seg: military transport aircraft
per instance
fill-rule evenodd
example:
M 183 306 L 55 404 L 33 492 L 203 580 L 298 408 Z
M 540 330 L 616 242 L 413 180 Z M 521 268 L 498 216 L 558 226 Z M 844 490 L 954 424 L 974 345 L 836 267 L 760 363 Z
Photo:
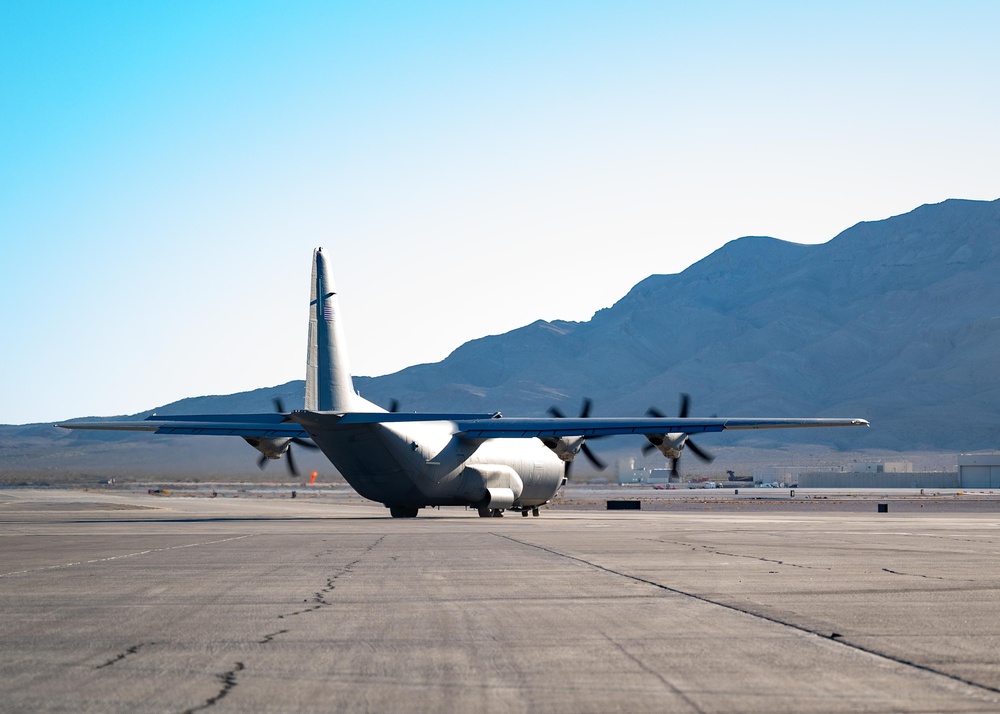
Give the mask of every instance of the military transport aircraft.
M 507 509 L 538 516 L 538 507 L 550 501 L 565 482 L 568 465 L 582 451 L 590 458 L 585 439 L 611 435 L 642 435 L 675 465 L 686 445 L 697 455 L 705 456 L 688 438 L 693 434 L 728 430 L 869 425 L 865 419 L 723 418 L 688 418 L 686 399 L 679 418 L 669 418 L 651 410 L 648 416 L 619 418 L 590 417 L 587 405 L 580 417 L 567 418 L 555 411 L 552 418 L 508 418 L 500 414 L 414 413 L 387 411 L 361 397 L 355 390 L 349 370 L 335 286 L 326 252 L 315 249 L 312 270 L 305 410 L 286 413 L 241 414 L 152 417 L 141 421 L 63 423 L 55 426 L 73 429 L 127 430 L 171 434 L 240 436 L 261 453 L 261 464 L 268 459 L 291 458 L 291 445 L 318 446 L 360 496 L 385 504 L 394 518 L 415 517 L 420 508 L 436 506 L 476 507 L 481 516 L 499 516 Z

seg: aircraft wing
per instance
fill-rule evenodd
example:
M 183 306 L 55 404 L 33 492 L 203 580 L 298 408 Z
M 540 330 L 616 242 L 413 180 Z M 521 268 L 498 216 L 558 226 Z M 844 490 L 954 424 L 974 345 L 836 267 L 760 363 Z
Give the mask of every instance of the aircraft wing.
M 273 413 L 255 414 L 152 416 L 142 421 L 87 421 L 58 423 L 54 426 L 71 429 L 153 432 L 159 434 L 210 435 L 272 438 L 310 438 L 304 426 L 322 430 L 361 424 L 446 421 L 455 424 L 457 435 L 468 438 L 517 438 L 582 436 L 586 437 L 635 434 L 698 433 L 733 430 L 854 426 L 869 426 L 867 420 L 852 418 L 656 418 L 652 417 L 576 418 L 503 418 L 496 414 L 352 412 L 346 413 L 298 411 L 290 414 Z
M 486 421 L 481 420 L 455 421 L 460 435 L 470 438 L 503 438 L 595 436 L 680 433 L 691 434 L 732 430 L 851 426 L 869 426 L 865 419 L 835 418 L 796 419 L 792 418 L 660 418 L 642 417 L 598 418 L 499 418 Z
M 74 421 L 55 424 L 59 428 L 86 430 L 128 431 L 141 431 L 161 434 L 238 436 L 275 439 L 288 438 L 310 438 L 303 426 L 287 414 L 274 412 L 259 414 L 235 414 L 150 416 L 144 420 L 122 421 L 109 420 L 95 421 Z M 307 413 L 321 416 L 325 428 L 371 423 L 443 421 L 454 422 L 458 420 L 489 421 L 495 414 L 445 413 L 403 413 L 373 412 L 369 413 Z
M 239 436 L 276 439 L 285 438 L 309 438 L 301 425 L 285 420 L 285 415 L 278 413 L 261 414 L 195 415 L 183 415 L 159 417 L 154 415 L 144 420 L 128 421 L 84 421 L 59 423 L 54 426 L 69 429 L 123 431 L 142 431 L 162 434 Z
M 738 429 L 759 429 L 858 426 L 869 426 L 867 420 L 852 418 L 656 418 L 652 417 L 582 418 L 507 418 L 497 415 L 366 413 L 342 413 L 298 411 L 287 415 L 290 420 L 305 425 L 311 430 L 335 429 L 339 425 L 412 421 L 450 421 L 456 426 L 456 435 L 471 438 L 516 438 L 582 436 L 588 437 L 613 435 L 682 433 L 691 434 Z

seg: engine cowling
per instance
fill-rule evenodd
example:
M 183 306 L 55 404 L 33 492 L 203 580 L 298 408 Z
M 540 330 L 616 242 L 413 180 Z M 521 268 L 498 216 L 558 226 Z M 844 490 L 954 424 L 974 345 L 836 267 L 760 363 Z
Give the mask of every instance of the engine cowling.
M 564 462 L 572 462 L 581 449 L 586 438 L 582 436 L 576 437 L 545 437 L 540 439 L 544 445 L 551 450 Z
M 273 460 L 279 459 L 287 452 L 292 441 L 290 438 L 284 438 L 274 439 L 258 437 L 243 437 L 245 441 L 267 458 Z
M 687 433 L 669 433 L 667 434 L 649 434 L 645 435 L 648 441 L 667 458 L 674 459 L 680 458 L 681 453 L 688 439 Z

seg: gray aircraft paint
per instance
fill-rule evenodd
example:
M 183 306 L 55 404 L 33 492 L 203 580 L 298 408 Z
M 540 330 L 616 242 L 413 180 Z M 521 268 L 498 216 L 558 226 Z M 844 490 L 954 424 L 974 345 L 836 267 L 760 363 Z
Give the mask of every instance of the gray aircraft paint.
M 317 411 L 379 411 L 378 407 L 357 397 L 353 386 L 340 317 L 340 311 L 334 278 L 325 253 L 321 247 L 314 250 L 312 269 L 305 402 L 305 409 Z
M 537 439 L 493 441 L 456 436 L 453 422 L 411 422 L 403 424 L 372 423 L 326 429 L 322 420 L 297 413 L 294 417 L 353 488 L 363 497 L 387 504 L 412 507 L 468 505 L 488 505 L 491 500 L 513 496 L 513 501 L 505 506 L 535 507 L 551 500 L 563 481 L 564 463 Z M 322 247 L 313 251 L 306 388 L 306 412 L 386 412 L 363 398 L 354 391 L 332 269 Z
M 413 516 L 421 506 L 474 506 L 484 515 L 512 508 L 526 511 L 550 501 L 563 483 L 566 464 L 574 459 L 587 437 L 615 435 L 642 435 L 669 459 L 678 457 L 692 434 L 727 430 L 851 426 L 868 426 L 864 419 L 725 418 L 647 417 L 501 418 L 499 414 L 392 414 L 356 394 L 350 372 L 335 284 L 326 254 L 320 247 L 314 251 L 311 280 L 305 410 L 288 413 L 153 416 L 141 421 L 64 423 L 55 426 L 76 429 L 144 431 L 167 434 L 240 436 L 269 459 L 289 458 L 293 442 L 309 436 L 360 495 L 391 507 L 393 516 Z

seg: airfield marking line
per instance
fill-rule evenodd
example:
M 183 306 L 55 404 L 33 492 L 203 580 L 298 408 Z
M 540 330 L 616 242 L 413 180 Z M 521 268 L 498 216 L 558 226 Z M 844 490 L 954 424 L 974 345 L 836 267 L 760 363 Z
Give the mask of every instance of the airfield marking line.
M 796 630 L 871 656 L 918 670 L 924 673 L 939 676 L 964 685 L 996 694 L 1000 694 L 1000 688 L 980 683 L 884 652 L 846 641 L 836 633 L 828 635 L 801 625 L 781 620 L 775 617 L 760 613 L 731 604 L 714 600 L 708 597 L 689 592 L 638 576 L 612 569 L 579 557 L 560 552 L 550 548 L 521 540 L 501 533 L 492 534 L 524 546 L 530 547 L 621 577 L 652 586 L 659 589 L 750 616 L 762 620 Z
M 51 570 L 118 560 L 159 552 L 222 543 L 251 537 L 251 535 L 243 535 L 224 539 L 158 548 L 131 553 L 108 557 L 42 567 L 4 573 L 0 573 L 0 578 L 8 577 Z

